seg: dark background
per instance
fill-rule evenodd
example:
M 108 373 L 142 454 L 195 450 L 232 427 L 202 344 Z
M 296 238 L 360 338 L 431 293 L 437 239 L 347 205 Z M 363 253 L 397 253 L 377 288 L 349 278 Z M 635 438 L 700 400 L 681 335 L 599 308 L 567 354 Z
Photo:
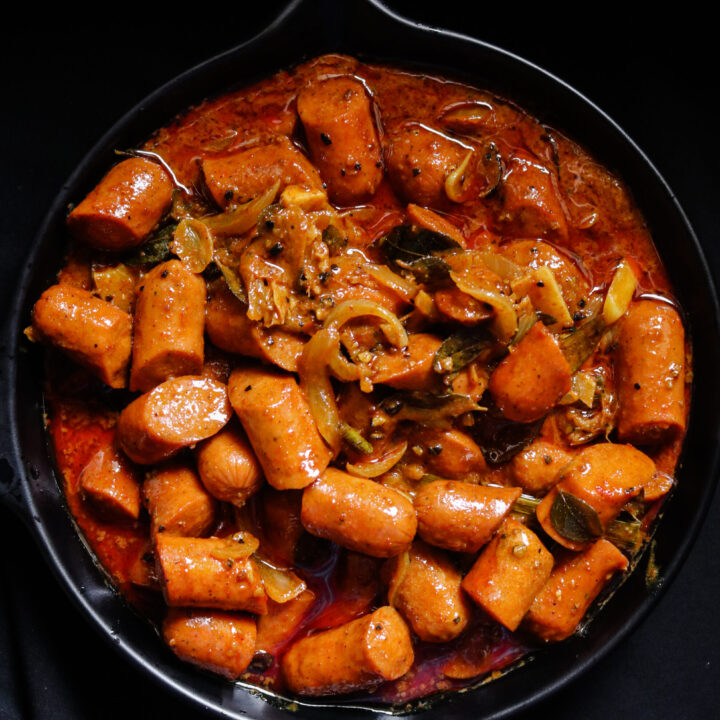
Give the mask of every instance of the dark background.
M 0 140 L 3 176 L 0 216 L 1 261 L 0 308 L 4 311 L 25 252 L 57 190 L 84 154 L 114 121 L 158 86 L 189 67 L 254 35 L 284 3 L 266 0 L 257 8 L 239 4 L 195 9 L 200 16 L 184 21 L 170 5 L 164 19 L 122 17 L 89 26 L 72 17 L 33 19 L 7 26 L 0 53 L 3 71 Z M 522 55 L 564 79 L 602 107 L 642 147 L 668 181 L 694 225 L 717 279 L 720 274 L 718 147 L 715 102 L 719 64 L 709 18 L 690 14 L 690 8 L 675 8 L 672 15 L 632 15 L 632 8 L 584 4 L 567 14 L 539 2 L 530 14 L 512 6 L 488 8 L 482 3 L 388 1 L 389 6 L 419 21 L 464 32 Z M 194 718 L 203 714 L 145 679 L 93 631 L 60 589 L 27 531 L 15 517 L 0 507 L 0 719 L 169 717 Z M 558 718 L 707 718 L 720 716 L 720 626 L 717 610 L 720 600 L 720 496 L 716 495 L 701 533 L 685 565 L 647 620 L 624 642 L 575 683 L 539 706 L 538 711 Z

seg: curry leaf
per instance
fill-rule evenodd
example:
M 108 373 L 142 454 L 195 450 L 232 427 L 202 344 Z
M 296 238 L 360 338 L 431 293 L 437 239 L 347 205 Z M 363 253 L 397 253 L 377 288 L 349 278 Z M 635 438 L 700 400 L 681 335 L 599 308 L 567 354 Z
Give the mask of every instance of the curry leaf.
M 438 232 L 412 225 L 401 225 L 394 228 L 380 240 L 380 244 L 388 260 L 392 262 L 403 262 L 409 264 L 423 258 L 447 251 L 462 248 L 459 244 L 451 238 Z
M 433 362 L 433 367 L 436 372 L 441 373 L 457 372 L 477 358 L 482 352 L 492 347 L 496 342 L 495 338 L 483 326 L 457 332 L 448 337 L 436 351 Z M 451 364 L 447 363 L 449 357 Z
M 170 223 L 152 234 L 145 243 L 124 258 L 123 262 L 128 265 L 133 266 L 141 266 L 159 263 L 170 258 L 171 253 L 170 245 L 177 223 Z
M 550 520 L 554 529 L 565 539 L 575 542 L 584 543 L 600 537 L 603 533 L 603 528 L 598 513 L 591 505 L 570 493 L 560 490 L 550 510 Z

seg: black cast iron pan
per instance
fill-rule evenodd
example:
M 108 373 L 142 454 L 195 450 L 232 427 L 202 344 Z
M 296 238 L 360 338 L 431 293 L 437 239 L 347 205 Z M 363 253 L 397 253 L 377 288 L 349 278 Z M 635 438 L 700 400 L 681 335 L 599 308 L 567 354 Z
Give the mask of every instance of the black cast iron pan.
M 7 354 L 3 356 L 1 408 L 3 422 L 0 450 L 13 471 L 11 482 L 0 487 L 0 495 L 27 523 L 60 580 L 95 625 L 149 674 L 182 694 L 227 716 L 284 717 L 288 715 L 241 688 L 202 674 L 176 661 L 147 626 L 110 590 L 84 548 L 64 508 L 48 452 L 41 418 L 40 353 L 27 353 L 20 339 L 33 301 L 53 279 L 63 253 L 65 206 L 89 190 L 114 160 L 113 149 L 135 146 L 179 111 L 209 95 L 251 82 L 320 53 L 337 51 L 459 78 L 510 98 L 588 147 L 599 160 L 618 172 L 633 191 L 648 223 L 688 318 L 691 336 L 704 338 L 695 355 L 695 397 L 678 488 L 670 502 L 656 537 L 655 557 L 667 585 L 686 554 L 702 520 L 716 477 L 718 412 L 712 399 L 720 396 L 720 385 L 714 369 L 720 356 L 717 301 L 697 240 L 668 187 L 645 157 L 609 119 L 569 87 L 522 60 L 484 44 L 451 33 L 420 28 L 395 17 L 377 2 L 326 3 L 292 2 L 274 24 L 254 40 L 192 70 L 160 89 L 127 115 L 104 136 L 62 188 L 31 249 L 8 319 Z M 591 625 L 587 635 L 542 652 L 542 656 L 485 687 L 444 702 L 423 717 L 504 716 L 547 695 L 583 671 L 616 644 L 653 605 L 656 595 L 646 589 L 641 565 Z M 318 705 L 300 708 L 298 717 L 334 717 L 338 713 Z M 348 712 L 369 718 L 373 713 Z

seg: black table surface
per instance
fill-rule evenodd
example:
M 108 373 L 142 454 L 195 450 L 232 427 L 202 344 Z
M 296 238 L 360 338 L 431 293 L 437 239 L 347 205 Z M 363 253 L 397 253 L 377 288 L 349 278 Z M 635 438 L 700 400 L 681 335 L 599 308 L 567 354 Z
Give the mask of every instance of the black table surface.
M 3 109 L 0 116 L 3 173 L 0 236 L 2 247 L 0 308 L 6 308 L 27 247 L 56 192 L 83 155 L 118 117 L 158 86 L 189 67 L 254 35 L 283 3 L 267 1 L 251 10 L 242 4 L 211 7 L 215 13 L 183 23 L 171 13 L 161 21 L 128 17 L 88 26 L 66 16 L 54 23 L 16 22 L 0 45 L 3 73 Z M 387 4 L 416 20 L 470 34 L 524 56 L 566 80 L 608 112 L 649 155 L 674 190 L 699 235 L 716 277 L 720 277 L 717 120 L 710 110 L 719 68 L 708 17 L 691 16 L 687 8 L 652 17 L 633 15 L 631 6 L 586 5 L 567 16 L 541 3 L 528 15 L 509 7 L 469 7 L 457 2 L 427 4 L 397 0 Z M 202 712 L 146 679 L 99 637 L 59 588 L 27 530 L 10 512 L 0 506 L 0 719 L 49 718 L 203 717 Z M 720 716 L 720 625 L 717 612 L 720 598 L 720 495 L 716 494 L 699 537 L 681 571 L 647 619 L 624 642 L 579 679 L 539 706 L 535 712 L 551 713 L 557 718 L 707 718 Z

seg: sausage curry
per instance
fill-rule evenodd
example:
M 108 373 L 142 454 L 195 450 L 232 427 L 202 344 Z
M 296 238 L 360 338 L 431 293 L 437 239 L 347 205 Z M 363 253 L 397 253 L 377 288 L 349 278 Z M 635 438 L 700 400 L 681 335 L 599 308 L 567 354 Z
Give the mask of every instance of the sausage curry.
M 574 142 L 507 101 L 465 84 L 326 55 L 191 109 L 116 163 L 66 218 L 71 247 L 56 282 L 36 302 L 27 336 L 47 346 L 48 424 L 70 511 L 115 586 L 157 626 L 170 652 L 200 668 L 292 696 L 352 694 L 394 704 L 461 687 L 497 672 L 531 650 L 572 636 L 633 565 L 673 479 L 686 425 L 691 372 L 681 313 L 644 221 L 623 184 Z

